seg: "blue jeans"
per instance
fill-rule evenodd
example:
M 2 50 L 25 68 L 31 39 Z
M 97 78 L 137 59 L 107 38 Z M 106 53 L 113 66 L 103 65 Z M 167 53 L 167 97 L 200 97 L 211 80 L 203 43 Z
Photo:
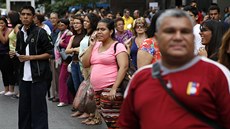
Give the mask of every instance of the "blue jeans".
M 83 78 L 80 68 L 79 62 L 72 62 L 71 67 L 71 73 L 74 86 L 75 91 L 77 92 L 79 87 L 79 86 L 83 80 Z

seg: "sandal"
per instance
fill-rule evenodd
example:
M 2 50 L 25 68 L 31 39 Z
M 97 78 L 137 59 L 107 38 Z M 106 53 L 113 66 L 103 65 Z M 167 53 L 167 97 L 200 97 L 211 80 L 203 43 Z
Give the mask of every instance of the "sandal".
M 86 119 L 81 122 L 82 124 L 86 124 L 88 122 L 92 120 L 93 119 L 89 117 L 89 118 Z
M 99 118 L 94 118 L 89 121 L 84 124 L 88 125 L 98 125 L 102 123 L 101 119 Z
M 78 111 L 71 114 L 72 117 L 77 117 L 81 115 L 82 115 L 82 113 Z
M 80 119 L 84 119 L 89 117 L 89 114 L 85 113 L 84 113 L 79 116 L 77 117 Z

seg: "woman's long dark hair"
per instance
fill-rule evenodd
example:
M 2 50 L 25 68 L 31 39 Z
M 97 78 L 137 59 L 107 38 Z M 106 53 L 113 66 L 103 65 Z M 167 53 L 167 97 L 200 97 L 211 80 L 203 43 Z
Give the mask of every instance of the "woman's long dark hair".
M 88 13 L 86 16 L 86 18 L 87 16 L 90 22 L 91 29 L 90 32 L 87 32 L 87 35 L 91 35 L 96 29 L 98 23 L 100 19 L 101 18 L 97 15 L 93 13 Z
M 209 58 L 216 61 L 218 60 L 218 52 L 221 45 L 221 41 L 222 37 L 229 27 L 227 24 L 226 26 L 221 22 L 213 20 L 208 20 L 204 21 L 201 25 L 201 29 L 202 27 L 206 27 L 210 30 L 211 30 L 212 35 L 211 39 L 209 43 L 206 47 L 207 52 L 208 54 L 208 58 Z
M 228 30 L 225 34 L 222 39 L 222 43 L 219 51 L 219 63 L 223 64 L 224 65 L 230 70 L 230 53 L 228 52 L 227 52 L 230 46 L 230 29 L 228 29 Z
M 8 17 L 10 20 L 10 22 L 13 28 L 18 24 L 21 24 L 20 16 L 18 12 L 16 11 L 11 11 L 8 13 Z

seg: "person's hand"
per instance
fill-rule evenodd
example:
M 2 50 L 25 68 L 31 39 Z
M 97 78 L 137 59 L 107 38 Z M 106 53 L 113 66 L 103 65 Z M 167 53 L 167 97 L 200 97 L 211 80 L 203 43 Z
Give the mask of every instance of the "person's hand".
M 18 58 L 20 62 L 30 61 L 29 60 L 31 59 L 30 56 L 24 55 L 19 55 Z
M 208 56 L 207 52 L 204 47 L 200 47 L 202 48 L 199 48 L 198 53 L 199 56 L 203 56 L 207 57 Z
M 132 37 L 128 39 L 123 43 L 129 48 L 130 48 L 132 43 L 131 44 L 131 39 L 134 37 Z
M 9 55 L 11 59 L 12 58 L 16 55 L 16 52 L 14 51 L 9 51 Z
M 96 35 L 97 37 L 97 31 L 94 31 L 90 37 L 89 41 L 91 46 L 94 46 L 96 42 L 97 38 Z
M 79 53 L 79 47 L 75 48 L 72 48 L 73 53 Z
M 116 96 L 116 91 L 117 93 L 116 89 L 112 88 L 111 87 L 110 93 L 109 91 L 108 98 L 111 100 L 115 100 Z
M 209 19 L 210 19 L 209 15 L 205 15 L 203 19 L 203 21 L 205 21 Z

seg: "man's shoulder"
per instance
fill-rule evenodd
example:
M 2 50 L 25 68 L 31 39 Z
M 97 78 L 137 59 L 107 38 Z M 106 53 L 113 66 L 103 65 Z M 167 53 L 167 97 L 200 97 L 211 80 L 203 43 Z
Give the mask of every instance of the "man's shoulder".
M 230 71 L 223 65 L 217 62 L 212 60 L 205 57 L 201 57 L 201 61 L 203 62 L 203 66 L 201 66 L 206 68 L 208 69 L 205 69 L 211 73 L 218 73 L 222 72 L 228 79 L 230 76 Z
M 37 26 L 35 26 L 31 28 L 31 32 L 39 34 L 42 33 L 46 33 L 45 29 L 42 28 Z
M 211 68 L 210 67 L 214 69 L 225 69 L 226 67 L 219 63 L 208 58 L 204 57 L 200 57 L 200 61 L 205 65 L 203 67 L 207 66 L 207 67 Z
M 139 88 L 140 87 L 147 86 L 144 84 L 151 82 L 153 80 L 151 74 L 152 68 L 152 64 L 150 65 L 144 66 L 140 68 L 135 72 L 130 81 L 127 88 L 128 90 L 126 91 L 130 90 L 128 89 L 132 90 L 135 90 Z M 126 96 L 128 92 L 127 92 L 126 92 L 124 96 Z
M 136 76 L 140 76 L 142 74 L 151 73 L 152 68 L 152 64 L 148 65 L 147 65 L 140 68 L 136 71 L 134 75 Z
M 133 83 L 138 83 L 143 81 L 150 80 L 151 77 L 152 79 L 152 64 L 148 65 L 147 65 L 140 68 L 135 72 L 131 80 Z

